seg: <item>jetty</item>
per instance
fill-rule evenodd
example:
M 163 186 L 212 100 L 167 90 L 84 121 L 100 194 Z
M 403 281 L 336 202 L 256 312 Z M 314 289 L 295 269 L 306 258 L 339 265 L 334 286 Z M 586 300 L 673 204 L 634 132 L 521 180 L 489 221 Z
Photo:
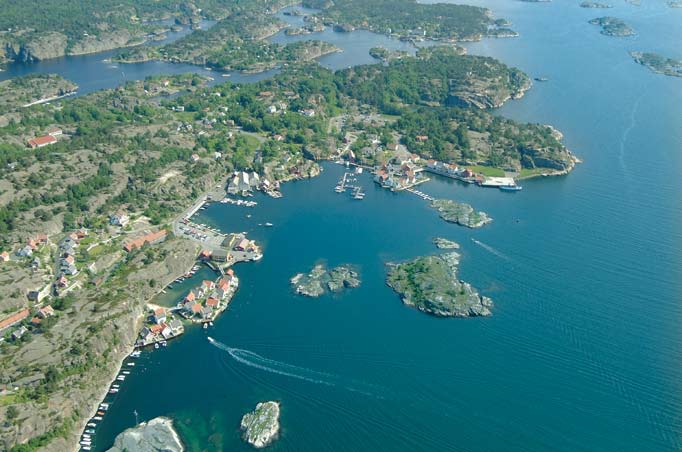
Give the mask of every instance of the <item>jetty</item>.
M 423 199 L 430 202 L 434 200 L 434 198 L 427 194 L 415 189 L 411 187 L 404 190 L 414 194 Z

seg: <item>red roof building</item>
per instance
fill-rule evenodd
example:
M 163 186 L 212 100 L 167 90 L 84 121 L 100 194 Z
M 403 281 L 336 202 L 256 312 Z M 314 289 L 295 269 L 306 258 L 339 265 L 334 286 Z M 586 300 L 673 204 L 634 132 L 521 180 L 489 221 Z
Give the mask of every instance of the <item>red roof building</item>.
M 130 241 L 124 245 L 124 251 L 130 252 L 137 248 L 141 248 L 145 243 L 154 244 L 162 241 L 166 238 L 167 234 L 167 230 L 162 230 L 155 232 L 151 233 Z
M 33 149 L 40 148 L 56 143 L 58 141 L 54 136 L 48 135 L 42 136 L 34 138 L 28 141 L 28 146 Z
M 26 308 L 18 312 L 7 317 L 0 322 L 0 331 L 19 322 L 27 318 L 29 314 L 29 310 L 30 309 Z
M 217 307 L 219 302 L 218 301 L 216 298 L 210 297 L 209 297 L 206 302 L 206 306 L 213 308 L 215 308 Z

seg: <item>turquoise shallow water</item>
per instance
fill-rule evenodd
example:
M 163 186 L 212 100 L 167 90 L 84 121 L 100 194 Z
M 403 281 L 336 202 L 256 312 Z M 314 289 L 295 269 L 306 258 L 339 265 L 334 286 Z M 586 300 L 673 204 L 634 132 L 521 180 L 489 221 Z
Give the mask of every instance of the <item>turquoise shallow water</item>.
M 176 418 L 190 450 L 248 450 L 237 430 L 241 415 L 263 399 L 282 401 L 282 434 L 271 451 L 403 451 L 426 450 L 489 451 L 670 451 L 682 449 L 682 340 L 680 336 L 682 281 L 682 181 L 682 80 L 656 75 L 630 61 L 627 50 L 651 50 L 682 58 L 682 10 L 667 9 L 664 2 L 647 2 L 640 8 L 621 2 L 607 14 L 625 18 L 639 34 L 626 40 L 606 37 L 585 22 L 602 12 L 577 8 L 577 2 L 532 3 L 499 1 L 486 2 L 498 16 L 510 18 L 521 38 L 468 44 L 471 53 L 490 54 L 550 81 L 538 84 L 521 100 L 509 102 L 500 112 L 516 119 L 553 124 L 565 133 L 567 145 L 586 161 L 567 177 L 524 181 L 524 191 L 512 195 L 435 178 L 421 189 L 429 194 L 468 202 L 492 215 L 494 223 L 476 232 L 445 223 L 416 196 L 381 191 L 365 176 L 366 198 L 362 203 L 332 192 L 342 167 L 327 164 L 321 178 L 284 185 L 284 199 L 259 198 L 255 210 L 216 204 L 203 213 L 203 219 L 228 231 L 247 231 L 265 247 L 262 261 L 235 267 L 242 285 L 230 308 L 208 332 L 194 327 L 168 347 L 143 356 L 114 402 L 97 435 L 97 450 L 105 450 L 120 431 L 135 424 L 134 409 L 142 420 L 166 414 Z M 493 317 L 482 319 L 436 319 L 405 307 L 384 283 L 385 263 L 437 251 L 430 241 L 436 235 L 460 241 L 463 254 L 460 275 L 496 301 Z M 358 289 L 314 300 L 292 296 L 287 279 L 323 259 L 331 265 L 350 262 L 359 266 L 364 284 Z M 207 335 L 234 349 L 231 353 L 208 343 Z M 272 229 L 257 226 L 270 220 Z

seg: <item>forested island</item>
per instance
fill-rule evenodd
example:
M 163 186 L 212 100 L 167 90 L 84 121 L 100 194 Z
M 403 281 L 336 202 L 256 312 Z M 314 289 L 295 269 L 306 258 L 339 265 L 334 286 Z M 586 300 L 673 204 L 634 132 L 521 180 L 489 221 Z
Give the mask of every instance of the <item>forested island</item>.
M 678 59 L 668 58 L 655 53 L 645 52 L 629 52 L 634 61 L 648 68 L 653 72 L 669 76 L 682 77 L 682 59 Z
M 635 35 L 634 30 L 626 24 L 623 20 L 613 17 L 606 16 L 590 20 L 589 23 L 594 25 L 598 25 L 602 27 L 601 33 L 608 36 L 622 37 Z
M 404 304 L 429 314 L 442 317 L 460 317 L 487 316 L 491 315 L 492 300 L 479 294 L 471 285 L 458 279 L 457 273 L 460 255 L 454 251 L 441 255 L 420 257 L 408 262 L 388 265 L 387 284 L 399 294 Z
M 285 45 L 269 43 L 266 38 L 285 28 L 286 24 L 274 17 L 271 13 L 280 6 L 284 6 L 284 1 L 269 1 L 269 12 L 264 14 L 262 8 L 257 4 L 238 9 L 206 30 L 199 30 L 170 44 L 160 47 L 135 47 L 120 53 L 114 60 L 121 62 L 135 62 L 153 60 L 188 63 L 211 67 L 221 70 L 234 70 L 256 72 L 267 70 L 279 64 L 308 61 L 339 50 L 329 43 L 315 40 L 295 42 Z
M 503 33 L 492 18 L 489 10 L 480 7 L 442 3 L 428 4 L 419 3 L 414 0 L 380 0 L 364 2 L 353 0 L 303 0 L 304 6 L 323 10 L 318 14 L 314 15 L 308 19 L 335 26 L 337 31 L 349 31 L 360 28 L 405 39 L 420 40 L 474 41 L 488 35 L 497 36 L 509 35 L 514 37 L 514 32 L 505 28 Z

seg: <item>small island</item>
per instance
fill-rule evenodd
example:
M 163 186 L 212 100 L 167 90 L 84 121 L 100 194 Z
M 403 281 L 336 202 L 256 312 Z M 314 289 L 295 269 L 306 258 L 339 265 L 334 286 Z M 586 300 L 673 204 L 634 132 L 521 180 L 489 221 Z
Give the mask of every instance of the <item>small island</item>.
M 278 436 L 280 425 L 279 426 L 280 406 L 278 402 L 272 401 L 258 403 L 254 411 L 244 415 L 241 421 L 240 428 L 242 430 L 244 440 L 256 448 L 263 448 L 270 444 Z
M 183 452 L 185 449 L 177 433 L 173 427 L 173 423 L 171 419 L 163 417 L 158 417 L 132 428 L 127 429 L 116 437 L 114 444 L 115 445 L 106 452 Z
M 441 218 L 448 222 L 454 223 L 471 228 L 479 228 L 493 221 L 492 219 L 483 211 L 476 212 L 471 205 L 464 203 L 458 203 L 452 200 L 442 199 L 436 199 L 431 203 L 431 207 L 438 210 Z
M 613 7 L 613 6 L 609 4 L 591 1 L 583 1 L 580 5 L 580 7 L 584 8 L 601 9 L 608 9 Z
M 356 288 L 360 286 L 361 282 L 359 278 L 359 274 L 348 265 L 342 265 L 328 270 L 324 265 L 320 264 L 314 267 L 309 274 L 298 273 L 290 281 L 296 294 L 312 297 L 318 297 L 328 292 L 339 292 L 346 288 Z
M 442 249 L 459 249 L 459 244 L 453 241 L 444 238 L 438 237 L 437 237 L 433 239 L 433 243 L 435 244 L 437 248 Z
M 369 51 L 370 56 L 374 58 L 385 62 L 410 56 L 408 52 L 401 50 L 390 50 L 384 47 L 372 47 Z
M 630 52 L 630 54 L 635 61 L 636 62 L 648 68 L 653 72 L 669 76 L 682 77 L 682 59 L 674 59 L 665 57 L 654 53 L 640 52 Z
M 594 25 L 598 25 L 602 27 L 601 33 L 607 36 L 620 37 L 631 36 L 635 34 L 634 30 L 623 21 L 614 17 L 606 16 L 604 17 L 596 18 L 589 21 L 590 24 Z
M 492 300 L 479 294 L 471 285 L 458 279 L 457 274 L 460 255 L 454 251 L 442 255 L 419 257 L 411 261 L 399 264 L 389 264 L 389 270 L 386 281 L 389 286 L 400 295 L 404 304 L 429 314 L 444 317 L 458 317 L 487 316 L 491 315 Z

